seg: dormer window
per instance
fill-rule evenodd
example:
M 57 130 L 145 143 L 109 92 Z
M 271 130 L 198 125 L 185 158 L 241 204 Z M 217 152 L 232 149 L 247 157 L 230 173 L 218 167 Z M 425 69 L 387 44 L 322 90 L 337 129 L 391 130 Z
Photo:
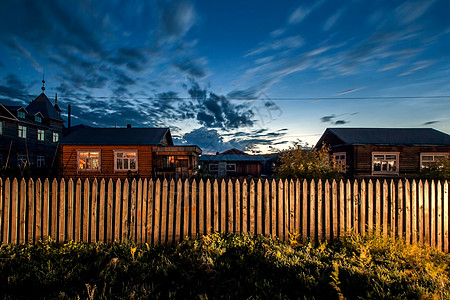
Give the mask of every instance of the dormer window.
M 39 123 L 43 122 L 42 121 L 42 118 L 40 116 L 36 115 L 35 116 L 35 121 Z
M 17 114 L 18 118 L 26 119 L 25 118 L 25 112 L 23 111 L 18 111 Z

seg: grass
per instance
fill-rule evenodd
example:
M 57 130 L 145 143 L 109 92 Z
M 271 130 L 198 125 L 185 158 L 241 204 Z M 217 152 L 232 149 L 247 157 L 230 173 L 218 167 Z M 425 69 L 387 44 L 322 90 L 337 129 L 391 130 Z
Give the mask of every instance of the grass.
M 380 238 L 374 236 L 364 237 L 353 235 L 329 244 L 301 243 L 294 234 L 287 244 L 264 236 L 257 236 L 214 233 L 194 240 L 187 240 L 175 246 L 161 246 L 135 245 L 131 243 L 97 244 L 91 245 L 71 242 L 61 245 L 50 241 L 38 244 L 2 245 L 0 249 L 0 295 L 5 299 L 31 298 L 64 299 L 143 299 L 214 299 L 218 298 L 239 299 L 284 299 L 288 298 L 321 299 L 450 299 L 450 256 L 433 249 Z

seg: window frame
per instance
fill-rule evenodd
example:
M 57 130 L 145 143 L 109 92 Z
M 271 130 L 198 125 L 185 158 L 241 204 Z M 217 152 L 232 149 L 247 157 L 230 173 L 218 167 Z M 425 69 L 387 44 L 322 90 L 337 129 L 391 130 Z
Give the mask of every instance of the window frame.
M 77 168 L 77 172 L 101 172 L 101 159 L 102 153 L 100 149 L 77 149 L 77 162 L 76 160 Z M 79 160 L 80 162 L 80 152 L 87 152 L 89 153 L 93 152 L 97 152 L 99 153 L 98 162 L 98 168 L 96 169 L 82 169 L 81 170 Z
M 17 113 L 17 117 L 21 119 L 25 119 L 26 117 L 26 113 L 22 110 L 18 110 Z
M 18 124 L 18 136 L 19 138 L 23 138 L 26 139 L 27 137 L 27 126 Z
M 40 141 L 45 141 L 45 130 L 43 129 L 37 129 L 37 140 Z M 40 139 L 40 133 L 42 133 L 42 139 Z
M 217 163 L 213 163 L 208 165 L 208 170 L 211 172 L 218 172 L 218 165 Z M 217 169 L 212 169 L 211 166 L 215 166 L 216 168 Z
M 372 152 L 371 172 L 372 175 L 399 175 L 399 171 L 400 167 L 399 162 L 400 164 L 400 152 Z M 396 157 L 394 161 L 396 162 L 396 171 L 392 172 L 393 171 L 382 171 L 384 170 L 379 171 L 375 171 L 374 168 L 374 164 L 375 160 L 374 159 L 376 155 L 384 155 L 385 157 L 383 160 L 384 161 L 392 161 L 385 158 L 387 157 L 385 156 L 390 155 L 395 155 Z
M 450 153 L 444 152 L 421 152 L 420 155 L 420 169 L 423 169 L 427 167 L 423 165 L 423 157 L 426 156 L 433 156 L 433 161 L 430 162 L 435 163 L 436 163 L 435 156 L 444 156 L 444 160 L 450 156 Z
M 45 156 L 43 155 L 38 155 L 36 161 L 36 167 L 45 167 Z
M 229 172 L 236 172 L 237 168 L 236 170 L 236 163 L 227 163 L 226 166 L 226 171 Z M 228 169 L 229 166 L 233 166 L 235 168 L 233 169 Z
M 119 150 L 114 150 L 114 172 L 126 172 L 130 171 L 132 172 L 136 172 L 139 170 L 138 161 L 138 149 L 117 149 Z M 135 169 L 129 169 L 131 168 L 125 169 L 118 169 L 117 166 L 117 154 L 120 153 L 126 153 L 126 152 L 130 153 L 133 152 L 135 153 L 136 167 Z M 128 163 L 128 166 L 130 166 L 130 163 Z M 123 157 L 122 160 L 123 162 Z
M 0 120 L 0 135 L 3 135 L 3 122 L 4 121 Z
M 59 142 L 59 133 L 57 132 L 53 132 L 52 135 L 52 142 L 55 143 Z M 56 135 L 56 139 L 55 141 L 55 137 Z
M 17 154 L 17 163 L 19 167 L 24 167 L 27 163 L 28 159 L 27 161 L 27 155 L 25 154 Z M 22 162 L 24 163 L 21 163 Z
M 42 123 L 42 117 L 38 115 L 36 115 L 34 116 L 35 122 L 40 123 Z
M 342 168 L 339 172 L 346 173 L 347 164 L 346 163 L 346 152 L 334 152 L 336 153 L 332 153 L 334 161 L 336 161 L 338 163 L 342 164 Z M 343 156 L 345 156 L 344 157 L 343 161 L 340 157 Z M 340 156 L 339 157 L 339 159 L 336 159 L 336 156 Z

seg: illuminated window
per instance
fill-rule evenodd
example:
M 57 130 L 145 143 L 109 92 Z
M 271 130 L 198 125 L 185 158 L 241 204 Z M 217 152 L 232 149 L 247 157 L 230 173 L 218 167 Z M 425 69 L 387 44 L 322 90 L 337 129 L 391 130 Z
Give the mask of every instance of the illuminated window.
M 45 163 L 45 156 L 37 156 L 37 161 L 36 166 L 39 167 L 44 167 Z
M 118 151 L 114 151 L 115 155 L 115 171 L 137 171 L 138 169 L 138 161 L 137 150 L 127 150 L 129 151 L 123 150 L 116 150 Z
M 379 152 L 372 152 L 372 174 L 399 174 L 399 152 L 385 152 L 387 153 Z
M 59 140 L 59 133 L 53 132 L 53 140 L 52 138 L 53 142 L 58 142 Z
M 100 169 L 100 152 L 101 151 L 98 150 L 94 151 L 77 151 L 78 163 L 78 170 L 85 171 L 99 171 Z
M 25 119 L 25 112 L 21 111 L 18 111 L 17 114 L 18 118 L 20 118 Z
M 449 155 L 448 153 L 421 153 L 420 156 L 420 164 L 421 168 L 432 167 L 441 167 L 443 164 L 445 160 Z
M 37 139 L 40 141 L 44 141 L 45 137 L 45 131 L 41 129 L 38 129 L 37 132 Z
M 35 117 L 35 121 L 41 123 L 42 121 L 41 117 L 37 115 Z
M 226 165 L 227 171 L 231 172 L 235 172 L 236 170 L 236 164 L 228 164 Z
M 26 126 L 18 125 L 18 136 L 21 138 L 26 138 L 27 136 L 27 128 Z
M 209 164 L 209 171 L 218 171 L 218 164 Z

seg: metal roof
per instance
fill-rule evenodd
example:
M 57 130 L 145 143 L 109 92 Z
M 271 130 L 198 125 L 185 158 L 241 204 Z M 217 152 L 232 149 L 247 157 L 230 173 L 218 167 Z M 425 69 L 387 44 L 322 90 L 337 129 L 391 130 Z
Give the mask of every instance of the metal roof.
M 42 93 L 26 107 L 26 109 L 28 113 L 33 115 L 39 112 L 46 118 L 51 118 L 60 121 L 64 121 L 61 117 L 58 112 L 52 104 L 44 93 Z
M 318 146 L 322 141 L 327 132 L 333 134 L 346 144 L 353 145 L 357 144 L 362 145 L 425 145 L 450 146 L 450 135 L 431 128 L 328 128 L 319 141 Z
M 73 132 L 64 137 L 61 141 L 61 145 L 158 145 L 163 143 L 165 136 L 169 145 L 173 145 L 173 144 L 169 128 L 102 128 L 84 127 Z
M 200 157 L 200 161 L 218 161 L 216 162 L 223 161 L 238 161 L 245 162 L 243 161 L 252 162 L 262 162 L 266 160 L 261 156 L 257 155 L 235 155 L 237 154 L 224 155 L 218 154 L 220 155 L 204 155 Z

